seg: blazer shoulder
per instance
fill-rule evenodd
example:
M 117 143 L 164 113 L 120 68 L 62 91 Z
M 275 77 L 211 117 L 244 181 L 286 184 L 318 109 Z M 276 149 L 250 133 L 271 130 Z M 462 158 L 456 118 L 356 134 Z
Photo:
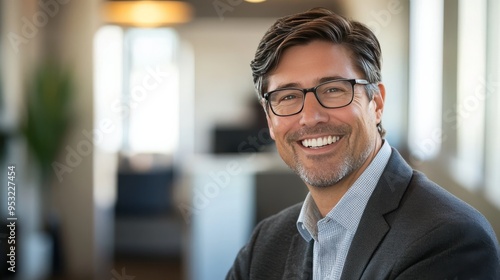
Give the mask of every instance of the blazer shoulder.
M 449 192 L 445 189 L 429 179 L 425 174 L 415 170 L 409 185 L 406 196 L 413 198 L 414 204 L 408 201 L 413 207 L 417 207 L 420 203 L 422 212 L 432 211 L 437 218 L 442 218 L 446 220 L 455 219 L 464 222 L 481 222 L 486 219 L 480 212 L 464 201 Z
M 459 275 L 465 279 L 499 279 L 500 273 L 500 250 L 496 236 L 490 224 L 482 214 L 471 206 L 432 181 L 419 171 L 415 171 L 403 200 L 399 216 L 392 224 L 394 232 L 389 234 L 394 246 L 405 248 L 397 254 L 397 260 L 392 273 L 402 278 L 413 275 L 420 275 L 424 278 L 434 277 L 442 279 L 448 279 L 452 276 Z M 385 252 L 394 256 L 394 248 Z M 413 229 L 409 232 L 408 225 L 412 225 Z
M 419 229 L 416 233 L 425 235 L 429 232 L 439 228 L 448 232 L 454 232 L 455 236 L 460 232 L 468 232 L 473 236 L 479 237 L 480 236 L 498 246 L 496 236 L 488 220 L 478 210 L 449 192 L 434 182 L 429 179 L 422 173 L 415 170 L 407 190 L 403 198 L 400 212 L 402 220 L 407 222 L 414 221 L 418 221 Z
M 273 215 L 266 218 L 259 223 L 257 227 L 260 231 L 264 231 L 270 233 L 279 233 L 284 231 L 289 232 L 294 229 L 296 229 L 296 223 L 302 207 L 303 202 L 300 202 L 285 209 Z

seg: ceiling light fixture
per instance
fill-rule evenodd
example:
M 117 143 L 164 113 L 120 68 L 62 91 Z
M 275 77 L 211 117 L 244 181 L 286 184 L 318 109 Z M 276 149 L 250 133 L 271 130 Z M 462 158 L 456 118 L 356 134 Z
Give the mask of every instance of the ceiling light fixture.
M 191 5 L 185 2 L 179 1 L 139 1 L 108 1 L 103 4 L 103 14 L 105 22 L 124 26 L 145 27 L 154 27 L 167 26 L 189 22 L 192 18 L 193 13 Z

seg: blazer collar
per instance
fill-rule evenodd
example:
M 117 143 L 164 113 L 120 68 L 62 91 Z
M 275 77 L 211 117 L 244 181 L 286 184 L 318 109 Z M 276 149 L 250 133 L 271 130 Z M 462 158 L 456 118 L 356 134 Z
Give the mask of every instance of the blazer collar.
M 392 153 L 387 165 L 373 193 L 368 202 L 351 245 L 345 262 L 341 279 L 360 279 L 363 272 L 376 248 L 388 231 L 390 227 L 384 217 L 384 215 L 398 208 L 402 197 L 411 179 L 413 173 L 412 169 L 395 149 L 392 149 Z

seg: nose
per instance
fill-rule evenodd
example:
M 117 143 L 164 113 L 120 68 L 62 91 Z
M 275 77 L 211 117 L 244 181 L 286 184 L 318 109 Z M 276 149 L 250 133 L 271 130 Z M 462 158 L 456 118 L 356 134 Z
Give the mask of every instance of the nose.
M 313 92 L 309 92 L 309 93 L 305 95 L 304 106 L 300 114 L 301 116 L 300 120 L 300 124 L 304 126 L 313 127 L 319 123 L 326 122 L 330 119 L 326 111 L 327 109 L 322 106 L 316 98 Z

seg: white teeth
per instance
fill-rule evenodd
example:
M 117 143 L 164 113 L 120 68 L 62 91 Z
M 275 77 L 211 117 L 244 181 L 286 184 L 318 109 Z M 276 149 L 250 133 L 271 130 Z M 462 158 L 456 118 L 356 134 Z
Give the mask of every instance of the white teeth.
M 329 136 L 327 137 L 321 137 L 313 139 L 306 139 L 302 141 L 302 145 L 306 147 L 315 148 L 320 147 L 331 144 L 337 142 L 340 138 L 340 136 Z

